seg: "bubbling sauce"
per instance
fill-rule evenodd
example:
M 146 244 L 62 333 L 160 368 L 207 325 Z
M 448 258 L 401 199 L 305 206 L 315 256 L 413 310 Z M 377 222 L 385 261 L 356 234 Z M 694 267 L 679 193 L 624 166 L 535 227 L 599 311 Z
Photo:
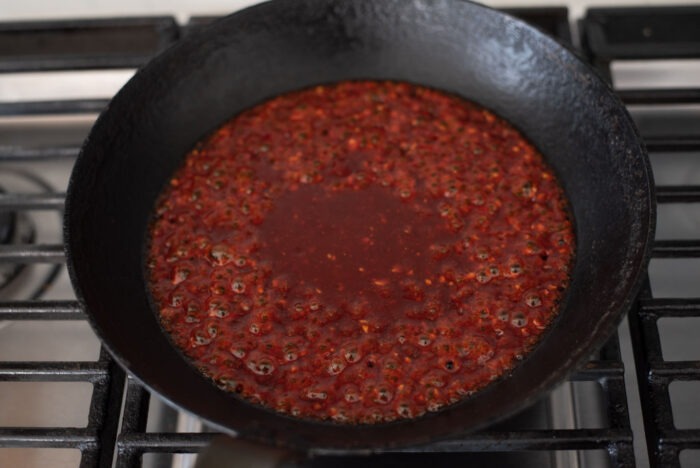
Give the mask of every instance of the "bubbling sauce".
M 362 81 L 337 83 L 282 95 L 245 111 L 219 128 L 190 152 L 157 203 L 149 247 L 148 271 L 151 290 L 164 329 L 192 363 L 223 389 L 280 412 L 300 417 L 351 423 L 373 423 L 415 417 L 456 402 L 507 373 L 532 348 L 557 313 L 568 282 L 574 251 L 574 236 L 563 192 L 540 154 L 512 126 L 480 106 L 448 94 L 406 83 Z

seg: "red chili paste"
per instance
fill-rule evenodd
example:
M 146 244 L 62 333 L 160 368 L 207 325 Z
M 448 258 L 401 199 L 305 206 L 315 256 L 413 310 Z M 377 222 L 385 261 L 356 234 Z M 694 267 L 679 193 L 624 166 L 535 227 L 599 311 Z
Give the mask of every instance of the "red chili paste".
M 164 328 L 193 363 L 222 388 L 277 411 L 301 417 L 363 424 L 415 417 L 457 401 L 508 372 L 535 343 L 555 315 L 568 282 L 575 241 L 563 193 L 540 154 L 512 126 L 477 105 L 437 91 L 404 83 L 363 81 L 321 86 L 280 96 L 244 112 L 222 126 L 193 149 L 157 203 L 149 254 L 150 286 Z

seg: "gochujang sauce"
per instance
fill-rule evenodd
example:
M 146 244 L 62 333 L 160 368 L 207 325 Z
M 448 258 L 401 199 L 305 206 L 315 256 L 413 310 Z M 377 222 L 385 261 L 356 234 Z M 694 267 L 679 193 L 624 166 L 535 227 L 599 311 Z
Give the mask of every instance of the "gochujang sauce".
M 186 356 L 220 387 L 253 402 L 293 416 L 351 423 L 374 423 L 414 417 L 454 403 L 507 373 L 531 349 L 556 314 L 568 283 L 574 248 L 574 237 L 563 192 L 539 152 L 509 124 L 478 105 L 438 91 L 404 83 L 363 81 L 321 86 L 276 97 L 238 115 L 201 142 L 189 154 L 158 201 L 151 233 L 148 264 L 151 290 L 163 327 Z

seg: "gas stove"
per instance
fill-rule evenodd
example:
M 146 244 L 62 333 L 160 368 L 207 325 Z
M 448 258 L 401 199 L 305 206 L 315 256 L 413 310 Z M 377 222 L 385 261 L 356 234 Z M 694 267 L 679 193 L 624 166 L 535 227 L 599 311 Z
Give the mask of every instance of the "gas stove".
M 115 466 L 186 467 L 194 465 L 195 454 L 217 435 L 195 417 L 175 411 L 126 375 L 100 346 L 74 296 L 64 266 L 61 219 L 67 179 L 81 143 L 99 111 L 135 69 L 176 40 L 215 18 L 208 16 L 184 18 L 171 16 L 0 22 L 0 466 Z M 580 18 L 571 22 L 572 12 L 560 7 L 518 8 L 507 10 L 546 31 L 594 65 L 611 82 L 636 121 L 649 150 L 657 186 L 658 226 L 648 280 L 633 309 L 606 346 L 569 380 L 532 407 L 487 430 L 428 445 L 362 457 L 317 452 L 303 466 L 447 466 L 628 467 L 641 466 L 700 467 L 700 328 L 700 125 L 700 6 L 574 9 Z

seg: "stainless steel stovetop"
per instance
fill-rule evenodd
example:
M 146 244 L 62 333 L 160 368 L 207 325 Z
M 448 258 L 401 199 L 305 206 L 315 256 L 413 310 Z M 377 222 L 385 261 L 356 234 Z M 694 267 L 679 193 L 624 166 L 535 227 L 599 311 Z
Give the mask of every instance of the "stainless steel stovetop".
M 74 302 L 75 298 L 61 261 L 61 200 L 77 150 L 103 104 L 133 72 L 128 60 L 108 70 L 69 71 L 52 63 L 33 66 L 44 58 L 30 57 L 24 63 L 2 46 L 9 43 L 0 23 L 0 190 L 0 215 L 10 213 L 15 219 L 14 246 L 0 245 L 0 466 L 44 467 L 103 466 L 113 460 L 121 466 L 192 466 L 195 453 L 209 438 L 200 420 L 173 410 L 131 381 L 124 392 L 124 377 L 112 364 Z M 682 467 L 700 468 L 700 340 L 700 226 L 700 34 L 695 33 L 695 51 L 672 60 L 648 60 L 642 53 L 633 60 L 612 60 L 611 75 L 648 143 L 660 200 L 656 252 L 650 268 L 650 288 L 632 317 L 632 336 L 627 319 L 619 328 L 619 343 L 614 339 L 590 365 L 528 411 L 484 433 L 404 454 L 374 459 L 317 458 L 311 466 L 369 464 L 402 466 L 412 462 L 450 465 L 457 463 L 479 466 L 647 466 L 674 459 L 663 448 L 649 458 L 645 433 L 655 448 L 659 436 L 668 436 L 670 452 L 679 448 Z M 653 28 L 651 22 L 634 44 L 674 35 Z M 589 47 L 595 63 L 606 70 L 610 58 Z M 585 23 L 571 22 L 574 33 L 585 30 Z M 661 355 L 654 339 L 657 316 Z M 173 18 L 158 22 L 179 30 Z M 637 462 L 631 462 L 632 441 Z M 694 10 L 700 26 L 700 6 Z

